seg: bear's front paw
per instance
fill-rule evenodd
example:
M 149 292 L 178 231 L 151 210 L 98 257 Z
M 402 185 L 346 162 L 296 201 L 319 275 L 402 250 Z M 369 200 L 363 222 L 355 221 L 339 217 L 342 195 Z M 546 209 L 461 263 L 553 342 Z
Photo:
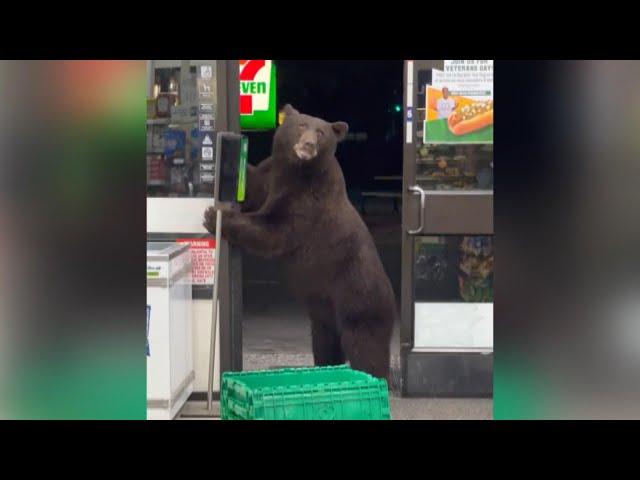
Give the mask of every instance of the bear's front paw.
M 240 218 L 240 212 L 230 210 L 228 211 L 224 211 L 223 210 L 221 236 L 231 243 L 233 243 L 233 230 L 235 226 L 238 222 Z
M 204 214 L 204 220 L 203 225 L 211 234 L 215 234 L 216 222 L 216 210 L 212 207 L 208 207 Z

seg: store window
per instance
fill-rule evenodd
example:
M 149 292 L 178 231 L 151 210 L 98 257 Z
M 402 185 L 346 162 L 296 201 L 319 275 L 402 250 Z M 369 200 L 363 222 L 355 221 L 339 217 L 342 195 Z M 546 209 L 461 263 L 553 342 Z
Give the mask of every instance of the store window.
M 414 243 L 414 290 L 416 327 L 415 332 L 415 346 L 421 348 L 468 348 L 491 349 L 493 344 L 492 330 L 494 255 L 493 236 L 470 236 L 447 235 L 419 237 Z
M 216 60 L 155 60 L 149 62 L 147 94 L 147 195 L 151 197 L 211 197 L 213 190 L 213 155 L 215 143 L 215 116 L 217 103 L 216 92 Z
M 427 190 L 493 190 L 493 144 L 462 144 L 458 145 L 444 144 L 424 144 L 424 131 L 418 128 L 415 140 L 416 152 L 416 180 L 418 185 Z M 418 125 L 423 125 L 425 109 L 418 109 Z
M 415 251 L 414 255 L 415 263 L 415 295 L 416 301 L 465 302 L 493 302 L 493 236 L 460 236 L 450 235 L 421 237 L 414 243 Z

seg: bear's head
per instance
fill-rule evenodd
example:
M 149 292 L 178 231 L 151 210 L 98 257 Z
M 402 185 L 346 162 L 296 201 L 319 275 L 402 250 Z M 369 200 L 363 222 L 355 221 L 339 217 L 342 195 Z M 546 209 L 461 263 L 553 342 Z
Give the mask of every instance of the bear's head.
M 344 122 L 335 122 L 331 123 L 316 117 L 302 114 L 288 104 L 283 108 L 284 120 L 275 132 L 273 146 L 275 152 L 282 153 L 292 162 L 298 164 L 309 164 L 318 158 L 333 157 L 338 143 L 344 139 L 348 132 L 348 124 Z

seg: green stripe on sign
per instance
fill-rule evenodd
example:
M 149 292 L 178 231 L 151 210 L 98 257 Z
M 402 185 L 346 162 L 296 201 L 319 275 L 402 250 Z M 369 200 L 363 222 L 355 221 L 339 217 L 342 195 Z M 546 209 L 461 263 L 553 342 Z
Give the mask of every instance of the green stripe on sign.
M 463 144 L 478 143 L 493 144 L 493 124 L 479 130 L 463 135 L 458 136 L 451 133 L 448 127 L 446 119 L 437 119 L 439 120 L 423 121 L 424 130 L 423 139 L 424 143 L 456 143 Z
M 242 203 L 245 199 L 246 183 L 246 174 L 248 151 L 248 139 L 245 135 L 241 139 L 240 161 L 239 170 L 239 174 L 237 192 L 237 201 Z

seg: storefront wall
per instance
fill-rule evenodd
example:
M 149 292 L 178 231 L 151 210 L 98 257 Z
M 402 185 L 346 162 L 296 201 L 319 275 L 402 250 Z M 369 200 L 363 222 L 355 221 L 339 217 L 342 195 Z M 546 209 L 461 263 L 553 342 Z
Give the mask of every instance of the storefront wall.
M 170 87 L 176 89 L 181 110 L 174 115 L 164 115 L 147 120 L 148 135 L 147 154 L 148 177 L 147 188 L 147 241 L 174 242 L 179 239 L 207 239 L 212 237 L 202 225 L 204 211 L 213 204 L 213 185 L 201 173 L 209 173 L 199 164 L 204 163 L 199 151 L 202 146 L 203 130 L 199 122 L 199 115 L 189 111 L 189 107 L 202 102 L 197 93 L 201 87 L 194 70 L 203 65 L 212 65 L 211 90 L 216 94 L 211 96 L 215 119 L 212 124 L 216 131 L 227 131 L 239 133 L 238 92 L 238 74 L 237 61 L 213 60 L 153 60 L 148 62 L 147 98 L 151 98 Z M 241 352 L 237 347 L 241 342 L 240 314 L 242 305 L 241 292 L 241 256 L 224 241 L 215 247 L 220 249 L 219 265 L 213 266 L 220 269 L 220 310 L 216 338 L 213 391 L 217 393 L 220 388 L 220 371 L 241 369 Z M 193 360 L 195 377 L 194 390 L 196 396 L 202 397 L 208 390 L 211 334 L 213 314 L 212 283 L 193 285 L 192 317 L 193 323 Z M 185 144 L 180 154 L 157 148 L 154 144 L 167 130 L 184 131 Z

